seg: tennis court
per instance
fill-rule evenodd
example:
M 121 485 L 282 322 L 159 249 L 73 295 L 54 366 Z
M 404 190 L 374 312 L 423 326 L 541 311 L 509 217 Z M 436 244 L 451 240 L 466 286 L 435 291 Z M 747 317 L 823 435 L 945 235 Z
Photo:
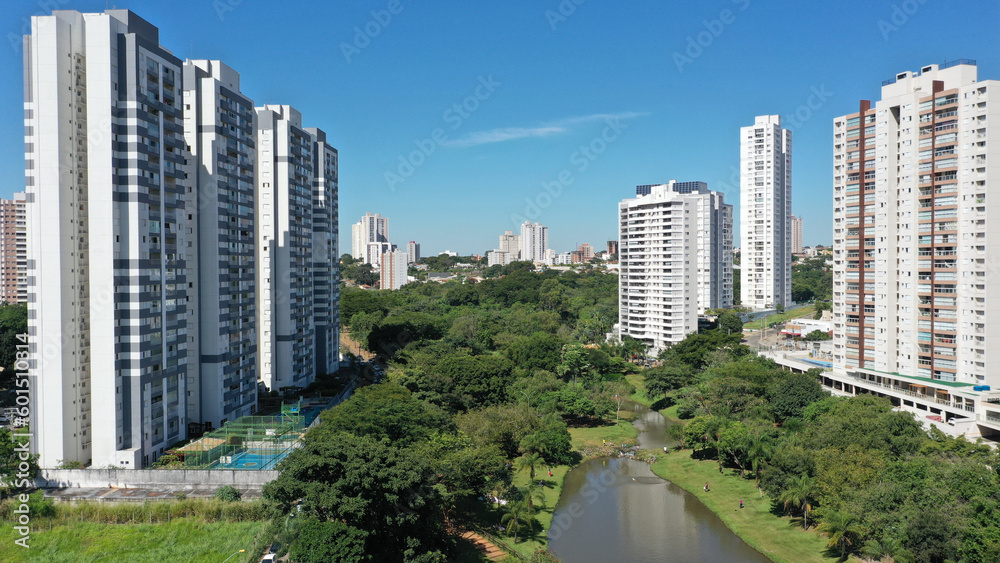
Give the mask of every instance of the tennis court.
M 220 458 L 218 468 L 241 470 L 269 470 L 274 468 L 290 451 L 285 451 L 274 453 L 255 453 L 248 451 L 237 453 L 231 456 L 225 456 Z

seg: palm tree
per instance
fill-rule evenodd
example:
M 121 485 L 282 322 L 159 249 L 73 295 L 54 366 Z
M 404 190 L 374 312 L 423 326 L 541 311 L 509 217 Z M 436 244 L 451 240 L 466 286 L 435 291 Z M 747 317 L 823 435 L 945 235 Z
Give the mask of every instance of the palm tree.
M 789 483 L 789 487 L 782 492 L 780 498 L 784 505 L 786 512 L 792 507 L 799 509 L 803 514 L 803 522 L 804 528 L 808 529 L 808 519 L 812 510 L 812 502 L 815 498 L 817 488 L 815 480 L 807 475 L 800 475 L 794 479 Z
M 529 479 L 533 482 L 534 480 L 536 468 L 541 466 L 544 462 L 539 454 L 531 452 L 517 459 L 516 464 L 515 464 L 518 470 L 529 470 Z
M 520 449 L 525 453 L 532 453 L 541 454 L 545 453 L 546 447 L 546 443 L 541 439 L 537 433 L 532 433 L 523 437 L 520 443 Z
M 530 520 L 534 514 L 534 510 L 527 501 L 512 502 L 507 504 L 507 512 L 501 518 L 501 523 L 506 525 L 509 532 L 513 534 L 514 542 L 517 543 L 517 532 L 520 526 Z
M 747 447 L 747 456 L 751 464 L 751 467 L 755 474 L 755 485 L 763 497 L 763 493 L 760 489 L 760 472 L 766 461 L 770 459 L 774 452 L 774 444 L 770 436 L 762 433 L 754 433 L 749 436 Z
M 822 522 L 818 528 L 820 532 L 830 538 L 828 545 L 829 548 L 838 547 L 841 552 L 841 560 L 845 559 L 849 550 L 854 544 L 863 532 L 862 526 L 857 522 L 857 518 L 851 513 L 832 511 L 825 515 Z
M 546 499 L 544 493 L 544 486 L 532 480 L 528 485 L 521 490 L 522 493 L 527 503 L 529 508 L 533 508 L 534 504 L 533 501 L 537 500 L 542 508 L 545 508 Z

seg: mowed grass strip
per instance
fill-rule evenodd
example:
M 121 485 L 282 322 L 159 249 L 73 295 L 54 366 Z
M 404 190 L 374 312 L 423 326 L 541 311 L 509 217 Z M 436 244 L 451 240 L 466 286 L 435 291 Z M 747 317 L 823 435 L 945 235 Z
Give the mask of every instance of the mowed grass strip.
M 682 450 L 663 455 L 651 467 L 656 474 L 672 482 L 694 495 L 723 520 L 728 527 L 750 545 L 777 563 L 826 563 L 839 560 L 837 556 L 829 556 L 827 545 L 829 540 L 816 532 L 814 526 L 807 531 L 802 529 L 801 519 L 777 516 L 771 512 L 771 499 L 766 495 L 761 497 L 752 479 L 744 479 L 728 470 L 723 474 L 719 474 L 717 461 L 692 459 L 690 450 Z M 706 493 L 703 488 L 707 481 L 710 491 Z M 739 500 L 744 500 L 744 509 L 739 508 Z M 853 556 L 848 561 L 861 561 Z
M 0 561 L 14 561 L 56 563 L 100 562 L 105 563 L 159 563 L 163 562 L 218 563 L 242 549 L 247 551 L 230 559 L 231 563 L 244 563 L 249 562 L 255 539 L 267 524 L 266 522 L 225 522 L 207 523 L 197 518 L 184 518 L 165 523 L 149 524 L 109 524 L 86 522 L 58 524 L 49 529 L 41 521 L 38 528 L 32 530 L 29 550 L 13 544 L 18 535 L 8 524 L 0 533 Z

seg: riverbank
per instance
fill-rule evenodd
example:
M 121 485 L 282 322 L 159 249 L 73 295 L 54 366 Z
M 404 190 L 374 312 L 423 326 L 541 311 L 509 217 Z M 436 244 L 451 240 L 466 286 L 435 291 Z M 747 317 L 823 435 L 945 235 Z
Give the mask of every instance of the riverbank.
M 695 495 L 735 533 L 748 544 L 778 563 L 826 563 L 839 560 L 838 555 L 827 556 L 827 539 L 815 532 L 815 528 L 803 530 L 798 519 L 777 516 L 771 512 L 772 502 L 768 496 L 761 497 L 752 480 L 742 478 L 728 470 L 725 474 L 719 474 L 717 461 L 711 460 L 697 460 L 692 458 L 690 449 L 663 454 L 651 467 L 656 474 Z M 709 483 L 709 493 L 703 490 L 705 483 Z M 740 509 L 740 500 L 744 501 L 744 509 Z M 860 561 L 852 557 L 849 561 Z
M 772 502 L 769 496 L 761 497 L 753 481 L 742 477 L 729 470 L 720 475 L 717 461 L 692 459 L 692 450 L 679 450 L 666 455 L 660 454 L 658 460 L 650 466 L 657 475 L 677 485 L 697 497 L 745 542 L 776 562 L 799 563 L 821 563 L 839 560 L 836 555 L 828 556 L 827 545 L 828 539 L 817 533 L 814 528 L 803 530 L 798 520 L 785 516 L 778 516 L 771 512 Z M 628 379 L 638 391 L 630 399 L 650 407 L 656 402 L 645 394 L 643 377 L 639 374 L 629 374 Z M 677 406 L 672 406 L 659 411 L 666 419 L 683 423 L 677 416 Z M 708 494 L 703 489 L 706 481 L 710 485 Z M 740 499 L 744 501 L 744 509 L 739 508 Z M 861 561 L 853 557 L 848 561 Z

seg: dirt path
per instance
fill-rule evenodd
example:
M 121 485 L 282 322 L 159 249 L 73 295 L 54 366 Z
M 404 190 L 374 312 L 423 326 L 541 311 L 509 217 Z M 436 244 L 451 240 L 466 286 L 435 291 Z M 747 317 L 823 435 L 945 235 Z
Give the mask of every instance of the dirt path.
M 497 546 L 475 532 L 470 531 L 466 531 L 459 536 L 473 543 L 479 551 L 483 552 L 490 561 L 499 561 L 505 558 L 507 554 Z
M 374 354 L 372 354 L 363 349 L 360 344 L 353 339 L 348 332 L 341 332 L 340 339 L 342 348 L 358 356 L 364 360 L 368 360 L 374 357 Z

